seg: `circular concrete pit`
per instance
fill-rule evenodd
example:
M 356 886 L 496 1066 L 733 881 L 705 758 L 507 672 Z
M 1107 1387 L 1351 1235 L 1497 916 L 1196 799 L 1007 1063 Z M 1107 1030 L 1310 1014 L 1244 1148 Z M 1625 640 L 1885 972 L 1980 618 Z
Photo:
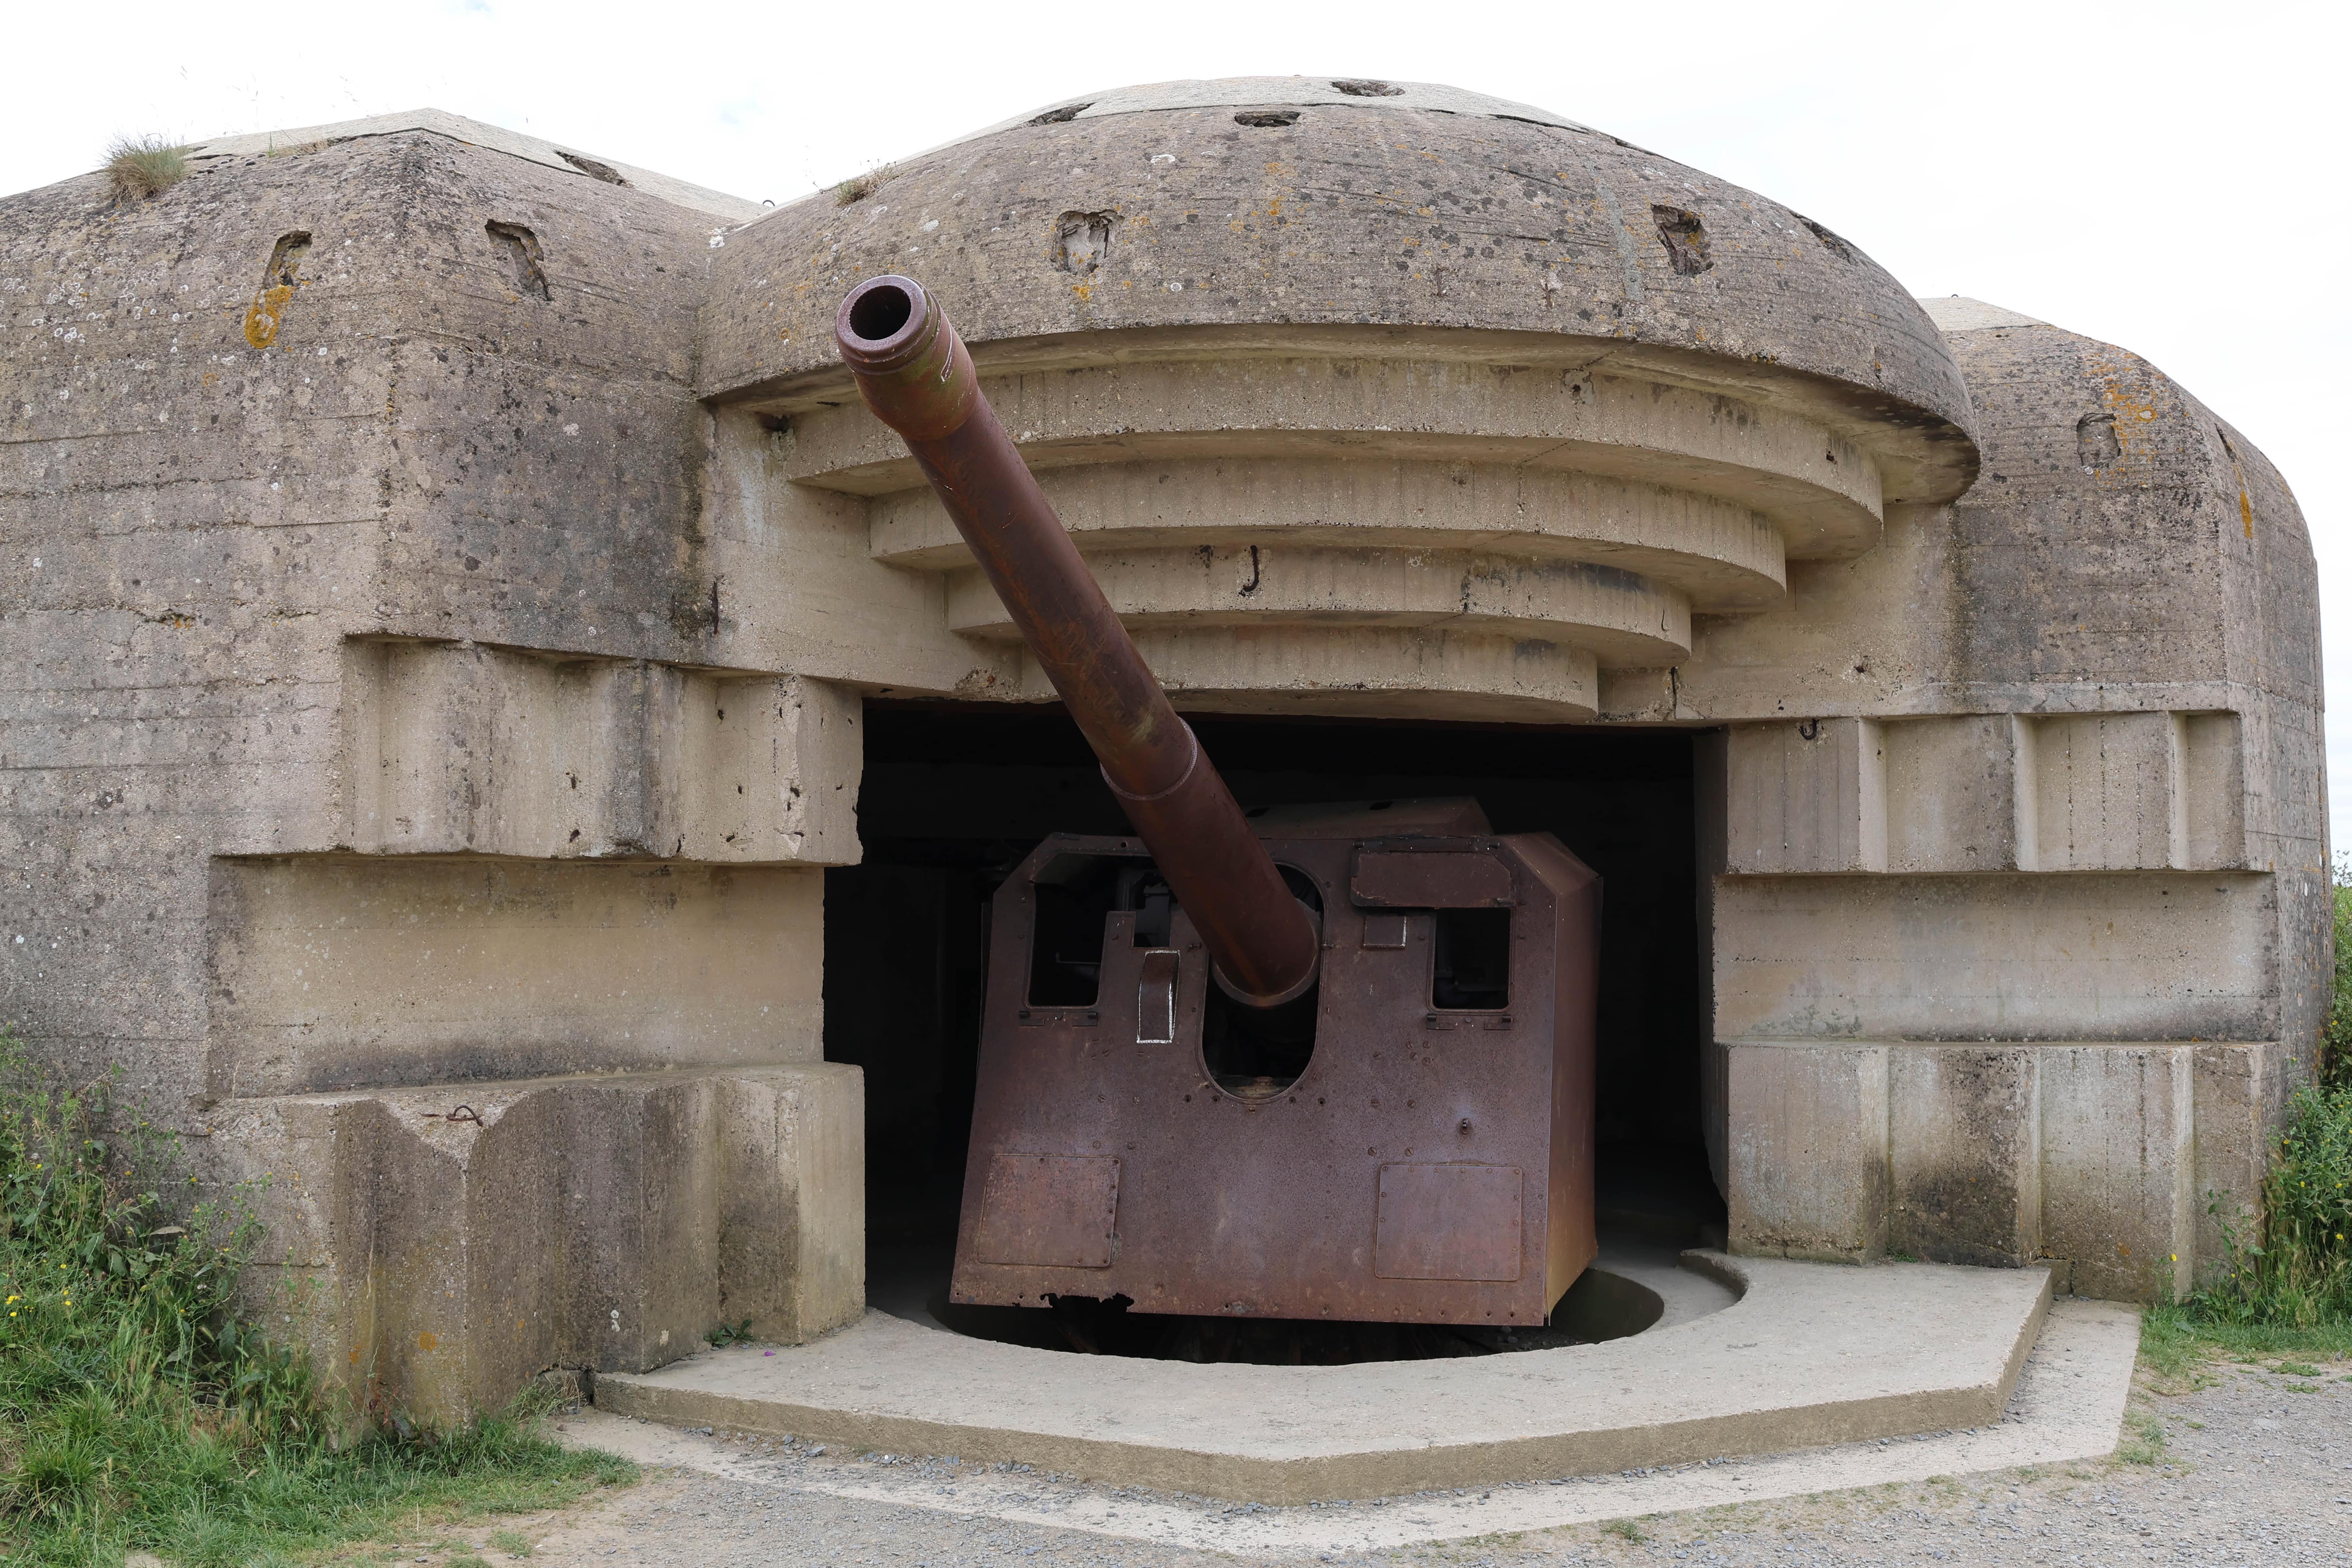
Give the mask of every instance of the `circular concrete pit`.
M 1466 1358 L 1568 1348 L 1631 1337 L 1666 1321 L 1677 1322 L 1732 1305 L 1738 1295 L 1718 1279 L 1678 1268 L 1673 1248 L 1621 1244 L 1580 1277 L 1543 1326 L 1525 1327 L 1203 1318 L 1131 1312 L 1124 1303 L 1059 1300 L 1052 1310 L 955 1304 L 940 1289 L 921 1297 L 916 1282 L 872 1294 L 879 1309 L 966 1337 L 1048 1352 L 1199 1363 L 1336 1366 Z
M 1015 1462 L 1105 1482 L 1229 1499 L 1290 1503 L 1541 1479 L 1989 1426 L 1999 1422 L 2050 1300 L 2049 1272 L 1898 1263 L 1854 1268 L 1622 1244 L 1604 1245 L 1594 1289 L 1596 1326 L 1628 1327 L 1657 1302 L 1650 1326 L 1585 1343 L 1519 1352 L 1320 1365 L 1269 1365 L 1080 1353 L 953 1332 L 879 1270 L 874 1306 L 859 1322 L 803 1346 L 729 1346 L 643 1374 L 598 1373 L 593 1394 L 599 1408 L 672 1425 L 808 1437 L 847 1448 Z

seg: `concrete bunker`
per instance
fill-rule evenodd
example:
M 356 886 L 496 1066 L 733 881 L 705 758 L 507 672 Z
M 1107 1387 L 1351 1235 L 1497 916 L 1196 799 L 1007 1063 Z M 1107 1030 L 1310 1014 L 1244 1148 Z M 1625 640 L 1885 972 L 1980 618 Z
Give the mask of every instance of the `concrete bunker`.
M 957 1108 L 953 1019 L 985 876 L 1104 801 L 1055 730 L 1048 685 L 902 446 L 862 407 L 829 333 L 843 292 L 910 261 L 957 317 L 981 384 L 1152 671 L 1260 800 L 1461 789 L 1569 841 L 1608 878 L 1603 1046 L 1603 1149 L 1672 1159 L 1666 1192 L 1721 1195 L 1725 1248 L 1760 1279 L 1900 1256 L 1993 1268 L 1995 1293 L 2030 1318 L 2045 1265 L 2087 1295 L 2158 1300 L 2210 1268 L 2312 1051 L 2330 982 L 2315 569 L 2294 497 L 2252 441 L 2137 355 L 1979 300 L 1916 300 L 1858 247 L 1784 206 L 1543 110 L 1434 84 L 1266 79 L 1125 89 L 1066 100 L 898 163 L 859 201 L 757 205 L 435 110 L 198 146 L 181 185 L 120 205 L 95 175 L 0 201 L 16 311 L 0 375 L 5 493 L 23 546 L 0 606 L 8 697 L 0 1010 L 43 1059 L 124 1078 L 219 1189 L 268 1171 L 267 1289 L 302 1285 L 322 1366 L 432 1419 L 493 1407 L 549 1365 L 622 1375 L 677 1360 L 721 1321 L 791 1344 L 856 1334 L 887 1248 L 920 1235 Z M 1853 1268 L 1822 1289 L 1868 1317 L 1896 1270 Z M 934 962 L 877 977 L 877 946 L 912 942 Z M 1643 824 L 1639 856 L 1590 832 Z

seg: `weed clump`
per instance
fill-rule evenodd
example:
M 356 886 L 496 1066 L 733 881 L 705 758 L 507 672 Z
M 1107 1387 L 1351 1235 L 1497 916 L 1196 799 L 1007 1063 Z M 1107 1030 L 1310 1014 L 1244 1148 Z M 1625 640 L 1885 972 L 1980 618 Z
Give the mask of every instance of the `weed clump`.
M 2332 1080 L 2297 1090 L 2288 1127 L 2279 1140 L 2263 1185 L 2258 1234 L 2246 1239 L 2224 1224 L 2226 1252 L 2223 1272 L 2195 1300 L 2202 1314 L 2226 1322 L 2274 1324 L 2302 1329 L 2352 1324 L 2352 1076 L 2338 1071 Z
M 0 1031 L 0 1555 L 10 1566 L 121 1562 L 125 1552 L 148 1551 L 184 1564 L 249 1564 L 412 1526 L 419 1518 L 545 1508 L 633 1473 L 623 1460 L 564 1450 L 539 1436 L 531 1410 L 451 1433 L 358 1431 L 318 1385 L 307 1360 L 237 1314 L 233 1292 L 260 1233 L 246 1201 L 173 1206 L 160 1175 L 177 1157 L 170 1142 L 130 1117 L 110 1134 L 107 1080 L 75 1090 L 46 1079 Z
M 2222 1268 L 2186 1306 L 2187 1316 L 2202 1323 L 2247 1330 L 2352 1331 L 2352 863 L 2339 863 L 2333 889 L 2336 963 L 2331 1014 L 2322 1030 L 2315 1080 L 2295 1092 L 2287 1126 L 2277 1140 L 2262 1188 L 2260 1215 L 2252 1234 L 2242 1236 L 2231 1222 L 2224 1197 L 2213 1195 L 2208 1209 L 2221 1223 L 2225 1247 Z M 2270 1348 L 2267 1341 L 2247 1340 L 2248 1347 Z
M 2135 1409 L 2126 1413 L 2124 1435 L 2116 1451 L 2116 1459 L 2127 1464 L 2151 1468 L 2166 1461 L 2168 1443 L 2166 1432 L 2159 1419 L 2149 1411 Z
M 152 197 L 186 179 L 189 172 L 185 147 L 152 135 L 119 138 L 108 148 L 102 170 L 109 177 L 117 198 L 124 202 Z
M 2340 1086 L 2352 1081 L 2352 942 L 2347 939 L 2352 936 L 2352 856 L 2338 857 L 2332 886 L 2335 956 L 2331 1013 L 2321 1032 L 2318 1068 L 2318 1081 Z
M 893 165 L 884 164 L 841 182 L 832 189 L 836 206 L 847 206 L 872 195 L 898 173 Z

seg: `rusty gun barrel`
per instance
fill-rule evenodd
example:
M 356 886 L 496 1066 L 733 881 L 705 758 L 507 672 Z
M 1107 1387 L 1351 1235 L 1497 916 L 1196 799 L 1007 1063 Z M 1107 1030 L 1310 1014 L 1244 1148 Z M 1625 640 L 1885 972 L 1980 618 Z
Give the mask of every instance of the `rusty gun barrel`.
M 977 384 L 969 353 L 937 301 L 910 279 L 882 275 L 861 283 L 845 298 L 836 318 L 835 340 L 869 409 L 901 436 L 1100 762 L 1102 773 L 1201 936 L 1225 992 L 1253 1005 L 1272 1006 L 1303 994 L 1317 974 L 1319 936 L 1191 731 L 1171 704 Z

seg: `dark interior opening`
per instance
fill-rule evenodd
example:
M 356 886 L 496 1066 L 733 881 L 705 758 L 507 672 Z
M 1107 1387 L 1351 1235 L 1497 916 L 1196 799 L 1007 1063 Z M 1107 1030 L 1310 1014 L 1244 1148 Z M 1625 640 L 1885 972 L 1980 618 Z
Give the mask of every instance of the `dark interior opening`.
M 1509 1005 L 1508 969 L 1511 912 L 1508 909 L 1450 909 L 1436 910 L 1431 1005 L 1444 1010 L 1501 1010 Z
M 1305 1072 L 1313 1053 L 1320 988 L 1312 986 L 1298 997 L 1279 1005 L 1261 1009 L 1237 1003 L 1213 984 L 1206 998 L 1202 1034 L 1202 1057 L 1214 1082 L 1226 1092 L 1245 1100 L 1274 1096 L 1290 1088 Z
M 860 338 L 869 342 L 884 341 L 902 330 L 911 314 L 913 302 L 904 289 L 891 285 L 884 285 L 870 289 L 861 296 L 850 310 L 850 327 Z
M 1097 999 L 1107 919 L 1110 911 L 1126 907 L 1118 898 L 1117 868 L 1102 861 L 1068 857 L 1069 871 L 1055 866 L 1035 884 L 1035 936 L 1032 950 L 1027 1001 L 1034 1006 L 1093 1006 Z
M 1049 832 L 1124 836 L 1130 831 L 1081 735 L 1060 709 L 911 703 L 869 700 L 859 816 L 864 863 L 825 873 L 825 1056 L 866 1069 L 869 1272 L 877 1305 L 908 1259 L 951 1255 L 967 1151 L 987 952 L 988 900 L 1005 876 Z M 1724 1214 L 1707 1173 L 1700 1124 L 1702 989 L 1695 831 L 1695 737 L 1682 731 L 1191 716 L 1196 732 L 1245 807 L 1413 796 L 1473 795 L 1498 832 L 1551 831 L 1604 879 L 1598 1041 L 1599 1197 L 1603 1222 L 1675 1244 L 1695 1244 Z M 1076 877 L 1039 910 L 1052 930 L 1028 980 L 1036 1005 L 1092 1006 L 1106 910 L 1137 910 L 1139 943 L 1163 941 L 1167 889 L 1145 861 L 1102 877 Z M 1433 1006 L 1489 1010 L 1509 1006 L 1507 910 L 1446 910 Z M 1218 1080 L 1238 1089 L 1295 1079 L 1314 1043 L 1294 1022 L 1235 1006 L 1213 1016 L 1206 1047 Z

